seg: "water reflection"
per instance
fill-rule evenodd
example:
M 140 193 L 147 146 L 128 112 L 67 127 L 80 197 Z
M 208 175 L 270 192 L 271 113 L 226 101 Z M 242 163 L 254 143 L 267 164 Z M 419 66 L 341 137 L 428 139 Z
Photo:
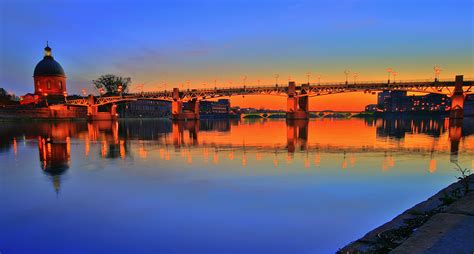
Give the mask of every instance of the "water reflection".
M 467 118 L 459 122 L 441 118 L 381 119 L 354 119 L 322 119 L 306 121 L 262 120 L 241 120 L 172 122 L 167 120 L 124 120 L 116 122 L 63 122 L 3 123 L 0 127 L 0 156 L 5 167 L 0 168 L 3 205 L 0 218 L 4 233 L 0 238 L 0 243 L 7 250 L 24 246 L 22 238 L 29 238 L 32 248 L 51 243 L 39 252 L 51 253 L 59 240 L 66 246 L 87 246 L 79 251 L 88 253 L 119 252 L 137 252 L 137 245 L 163 250 L 176 249 L 178 253 L 200 252 L 237 253 L 329 253 L 394 217 L 402 211 L 427 198 L 454 180 L 456 172 L 451 169 L 451 161 L 459 161 L 464 167 L 474 163 L 474 119 Z M 50 225 L 51 216 L 55 220 L 57 227 Z
M 166 120 L 133 120 L 114 122 L 105 121 L 91 122 L 69 122 L 5 123 L 0 128 L 0 153 L 6 153 L 12 148 L 17 155 L 18 140 L 36 141 L 39 153 L 40 168 L 51 177 L 56 190 L 59 190 L 60 176 L 68 170 L 71 158 L 71 139 L 84 142 L 84 156 L 89 158 L 92 146 L 100 148 L 97 153 L 103 159 L 125 159 L 135 153 L 142 159 L 149 157 L 149 151 L 158 147 L 159 159 L 170 160 L 170 149 L 178 151 L 186 163 L 192 164 L 195 156 L 200 156 L 207 162 L 218 164 L 224 159 L 233 161 L 237 156 L 244 168 L 248 163 L 249 150 L 257 163 L 265 156 L 272 156 L 273 165 L 278 166 L 282 160 L 291 163 L 294 153 L 306 153 L 303 164 L 307 169 L 312 165 L 318 167 L 321 162 L 320 152 L 341 153 L 341 169 L 355 166 L 357 153 L 370 152 L 383 152 L 381 169 L 385 171 L 395 166 L 392 152 L 401 151 L 413 153 L 428 153 L 431 159 L 428 167 L 430 172 L 436 171 L 437 163 L 435 157 L 437 153 L 450 152 L 450 162 L 457 162 L 463 137 L 473 135 L 474 119 L 469 118 L 452 120 L 441 118 L 387 118 L 383 119 L 320 120 L 316 121 L 298 120 L 289 121 L 279 120 L 220 120 L 173 122 Z M 447 132 L 449 139 L 449 151 L 441 137 Z M 464 150 L 468 153 L 472 153 L 474 149 L 465 141 Z M 191 150 L 202 150 L 195 155 Z M 283 152 L 289 153 L 286 157 L 279 154 Z

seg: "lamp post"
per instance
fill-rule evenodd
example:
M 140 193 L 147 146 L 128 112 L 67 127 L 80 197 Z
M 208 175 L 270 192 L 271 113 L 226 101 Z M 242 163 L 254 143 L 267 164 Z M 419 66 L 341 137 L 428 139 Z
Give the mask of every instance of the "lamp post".
M 307 82 L 309 86 L 310 82 L 311 72 L 307 72 L 306 74 L 307 78 Z
M 275 74 L 274 76 L 276 83 L 275 83 L 278 87 L 278 82 L 279 74 Z
M 49 107 L 47 96 L 48 96 L 48 93 L 44 93 L 43 96 L 44 94 L 46 106 Z
M 63 91 L 63 94 L 65 102 L 67 103 L 67 95 L 68 95 L 66 91 Z
M 318 77 L 318 85 L 320 85 L 321 75 L 322 74 L 318 74 L 317 79 Z
M 104 88 L 100 87 L 102 88 L 99 88 L 98 92 L 99 91 L 100 98 L 101 97 L 103 97 L 101 96 L 105 93 Z
M 355 84 L 356 84 L 356 80 L 358 76 L 358 73 L 353 73 L 354 83 Z
M 435 75 L 435 82 L 439 81 L 439 77 L 442 70 L 439 66 L 434 66 L 433 68 Z
M 393 82 L 394 83 L 396 83 L 396 76 L 399 74 L 397 72 L 393 71 L 392 70 Z
M 393 69 L 391 68 L 387 68 L 386 70 L 388 74 L 388 84 L 390 84 L 390 76 L 393 71 Z
M 86 88 L 85 90 L 84 87 L 81 91 L 83 96 L 83 98 L 85 98 L 87 94 Z
M 187 88 L 188 92 L 189 91 L 190 85 L 190 80 L 186 80 Z
M 246 86 L 246 84 L 247 76 L 243 76 L 242 78 L 244 87 Z
M 123 88 L 121 84 L 119 84 L 117 90 L 119 94 L 120 97 L 122 97 L 122 88 Z
M 351 71 L 346 69 L 345 71 L 344 69 L 344 72 L 346 80 L 345 79 L 346 86 L 348 83 L 348 76 L 351 72 Z

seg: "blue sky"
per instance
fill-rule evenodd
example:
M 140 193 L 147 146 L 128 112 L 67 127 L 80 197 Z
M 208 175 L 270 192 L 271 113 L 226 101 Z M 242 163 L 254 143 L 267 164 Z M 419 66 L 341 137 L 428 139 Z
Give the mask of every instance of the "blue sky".
M 392 67 L 398 71 L 401 78 L 431 78 L 433 65 L 440 65 L 444 70 L 441 77 L 452 78 L 456 73 L 472 77 L 474 72 L 473 27 L 473 1 L 382 1 L 358 0 L 346 1 L 140 1 L 25 1 L 0 0 L 0 86 L 20 95 L 33 90 L 32 74 L 36 63 L 42 59 L 45 40 L 49 41 L 55 59 L 61 63 L 68 77 L 68 90 L 72 93 L 78 93 L 83 87 L 90 88 L 91 80 L 102 74 L 113 73 L 131 77 L 134 84 L 143 84 L 147 90 L 158 89 L 168 82 L 168 87 L 177 86 L 189 79 L 193 86 L 202 86 L 203 82 L 213 83 L 214 78 L 220 83 L 238 83 L 243 75 L 247 76 L 250 84 L 259 79 L 263 82 L 274 82 L 273 75 L 277 72 L 285 81 L 289 75 L 298 81 L 306 81 L 305 72 L 321 73 L 323 81 L 344 80 L 343 70 L 347 68 L 358 72 L 360 79 L 385 79 L 385 68 Z

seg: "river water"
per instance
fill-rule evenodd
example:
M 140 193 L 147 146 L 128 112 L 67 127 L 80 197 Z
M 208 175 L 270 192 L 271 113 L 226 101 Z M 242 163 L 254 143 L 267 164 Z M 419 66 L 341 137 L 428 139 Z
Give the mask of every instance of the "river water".
M 221 120 L 174 123 L 168 120 L 123 120 L 116 122 L 2 122 L 0 126 L 0 253 L 153 253 L 332 253 L 414 205 L 426 199 L 454 181 L 459 174 L 454 169 L 454 163 L 469 168 L 474 166 L 474 119 L 465 118 L 462 122 L 440 118 L 369 119 L 322 119 L 306 121 L 264 120 Z

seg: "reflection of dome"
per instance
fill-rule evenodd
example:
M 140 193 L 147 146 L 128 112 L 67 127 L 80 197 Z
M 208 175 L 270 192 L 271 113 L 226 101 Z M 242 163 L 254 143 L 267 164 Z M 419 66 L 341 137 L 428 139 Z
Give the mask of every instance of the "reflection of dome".
M 61 65 L 56 61 L 54 59 L 51 53 L 51 48 L 47 45 L 45 48 L 45 55 L 43 59 L 36 66 L 34 72 L 34 76 L 58 76 L 65 77 L 65 73 Z

